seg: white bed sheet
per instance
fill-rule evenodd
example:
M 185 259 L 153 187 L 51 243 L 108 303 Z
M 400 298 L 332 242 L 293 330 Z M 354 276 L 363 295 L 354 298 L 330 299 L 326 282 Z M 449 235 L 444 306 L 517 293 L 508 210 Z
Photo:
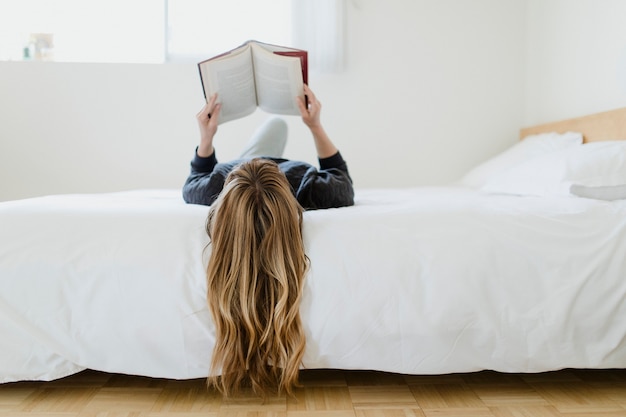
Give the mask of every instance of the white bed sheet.
M 415 374 L 438 374 L 489 369 L 506 372 L 535 372 L 566 368 L 626 368 L 626 201 L 607 202 L 571 197 L 546 198 L 488 195 L 463 187 L 422 187 L 403 190 L 357 190 L 355 207 L 305 212 L 304 239 L 312 267 L 307 277 L 301 309 L 307 340 L 305 368 L 369 369 Z M 181 379 L 207 376 L 215 331 L 206 305 L 203 251 L 207 241 L 204 226 L 208 207 L 183 204 L 179 190 L 142 190 L 118 193 L 50 196 L 0 204 L 0 382 L 55 379 L 88 368 L 111 372 Z

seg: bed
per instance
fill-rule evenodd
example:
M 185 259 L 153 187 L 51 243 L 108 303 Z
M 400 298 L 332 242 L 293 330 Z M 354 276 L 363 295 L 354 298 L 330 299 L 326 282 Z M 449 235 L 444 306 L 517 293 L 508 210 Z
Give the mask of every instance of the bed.
M 410 374 L 437 374 L 491 370 L 503 372 L 538 372 L 567 368 L 626 368 L 626 190 L 626 108 L 607 112 L 522 130 L 523 141 L 473 169 L 457 183 L 442 187 L 357 190 L 355 207 L 305 212 L 304 227 L 305 247 L 311 263 L 300 308 L 307 339 L 303 368 L 367 369 Z M 0 382 L 57 379 L 88 368 L 108 372 L 177 379 L 199 378 L 208 375 L 215 330 L 205 300 L 206 235 L 204 229 L 207 207 L 184 204 L 179 190 L 137 190 L 114 193 L 47 196 L 0 203 Z

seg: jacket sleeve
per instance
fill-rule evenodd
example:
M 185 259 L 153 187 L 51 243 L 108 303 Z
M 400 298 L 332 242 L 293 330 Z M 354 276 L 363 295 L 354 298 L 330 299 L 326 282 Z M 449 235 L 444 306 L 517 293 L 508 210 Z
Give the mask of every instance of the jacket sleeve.
M 223 170 L 215 169 L 218 164 L 215 152 L 207 158 L 199 157 L 196 153 L 191 163 L 191 171 L 183 187 L 183 198 L 186 203 L 195 204 L 209 205 L 213 203 L 221 191 L 224 185 L 225 177 Z
M 301 205 L 306 209 L 320 209 L 344 207 L 354 205 L 354 192 L 352 180 L 349 174 L 347 164 L 339 152 L 328 158 L 319 159 L 320 169 L 318 170 L 312 167 L 307 171 L 301 181 L 299 189 L 296 192 L 296 196 Z

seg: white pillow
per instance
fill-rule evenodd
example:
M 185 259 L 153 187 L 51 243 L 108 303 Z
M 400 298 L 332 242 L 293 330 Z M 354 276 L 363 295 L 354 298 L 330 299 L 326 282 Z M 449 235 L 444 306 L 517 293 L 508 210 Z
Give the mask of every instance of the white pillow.
M 620 185 L 626 183 L 626 140 L 622 141 L 613 141 L 595 142 L 571 147 L 534 158 L 509 170 L 502 175 L 487 182 L 481 189 L 486 192 L 522 195 L 547 196 L 552 195 L 570 195 L 570 188 L 572 184 L 576 184 L 591 187 Z
M 585 186 L 578 184 L 571 185 L 570 190 L 571 194 L 585 198 L 603 200 L 609 201 L 626 199 L 626 182 L 625 184 L 610 186 Z
M 576 145 L 580 145 L 583 141 L 583 137 L 581 133 L 573 132 L 568 132 L 561 134 L 553 132 L 528 136 L 503 152 L 470 170 L 461 180 L 461 184 L 471 187 L 480 187 L 510 169 L 535 157 Z

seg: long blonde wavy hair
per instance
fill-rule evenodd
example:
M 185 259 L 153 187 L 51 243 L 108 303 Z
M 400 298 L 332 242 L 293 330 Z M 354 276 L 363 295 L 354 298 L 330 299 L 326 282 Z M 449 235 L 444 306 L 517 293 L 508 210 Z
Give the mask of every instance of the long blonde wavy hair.
M 269 394 L 285 392 L 291 395 L 298 382 L 298 376 L 305 346 L 305 338 L 299 312 L 303 283 L 308 265 L 302 237 L 303 209 L 293 195 L 287 179 L 274 162 L 262 159 L 254 159 L 243 163 L 231 171 L 218 198 L 208 211 L 207 226 L 211 252 L 207 268 L 208 302 L 216 327 L 216 341 L 208 383 L 227 396 L 238 392 L 243 385 L 251 385 L 254 392 L 265 397 Z

